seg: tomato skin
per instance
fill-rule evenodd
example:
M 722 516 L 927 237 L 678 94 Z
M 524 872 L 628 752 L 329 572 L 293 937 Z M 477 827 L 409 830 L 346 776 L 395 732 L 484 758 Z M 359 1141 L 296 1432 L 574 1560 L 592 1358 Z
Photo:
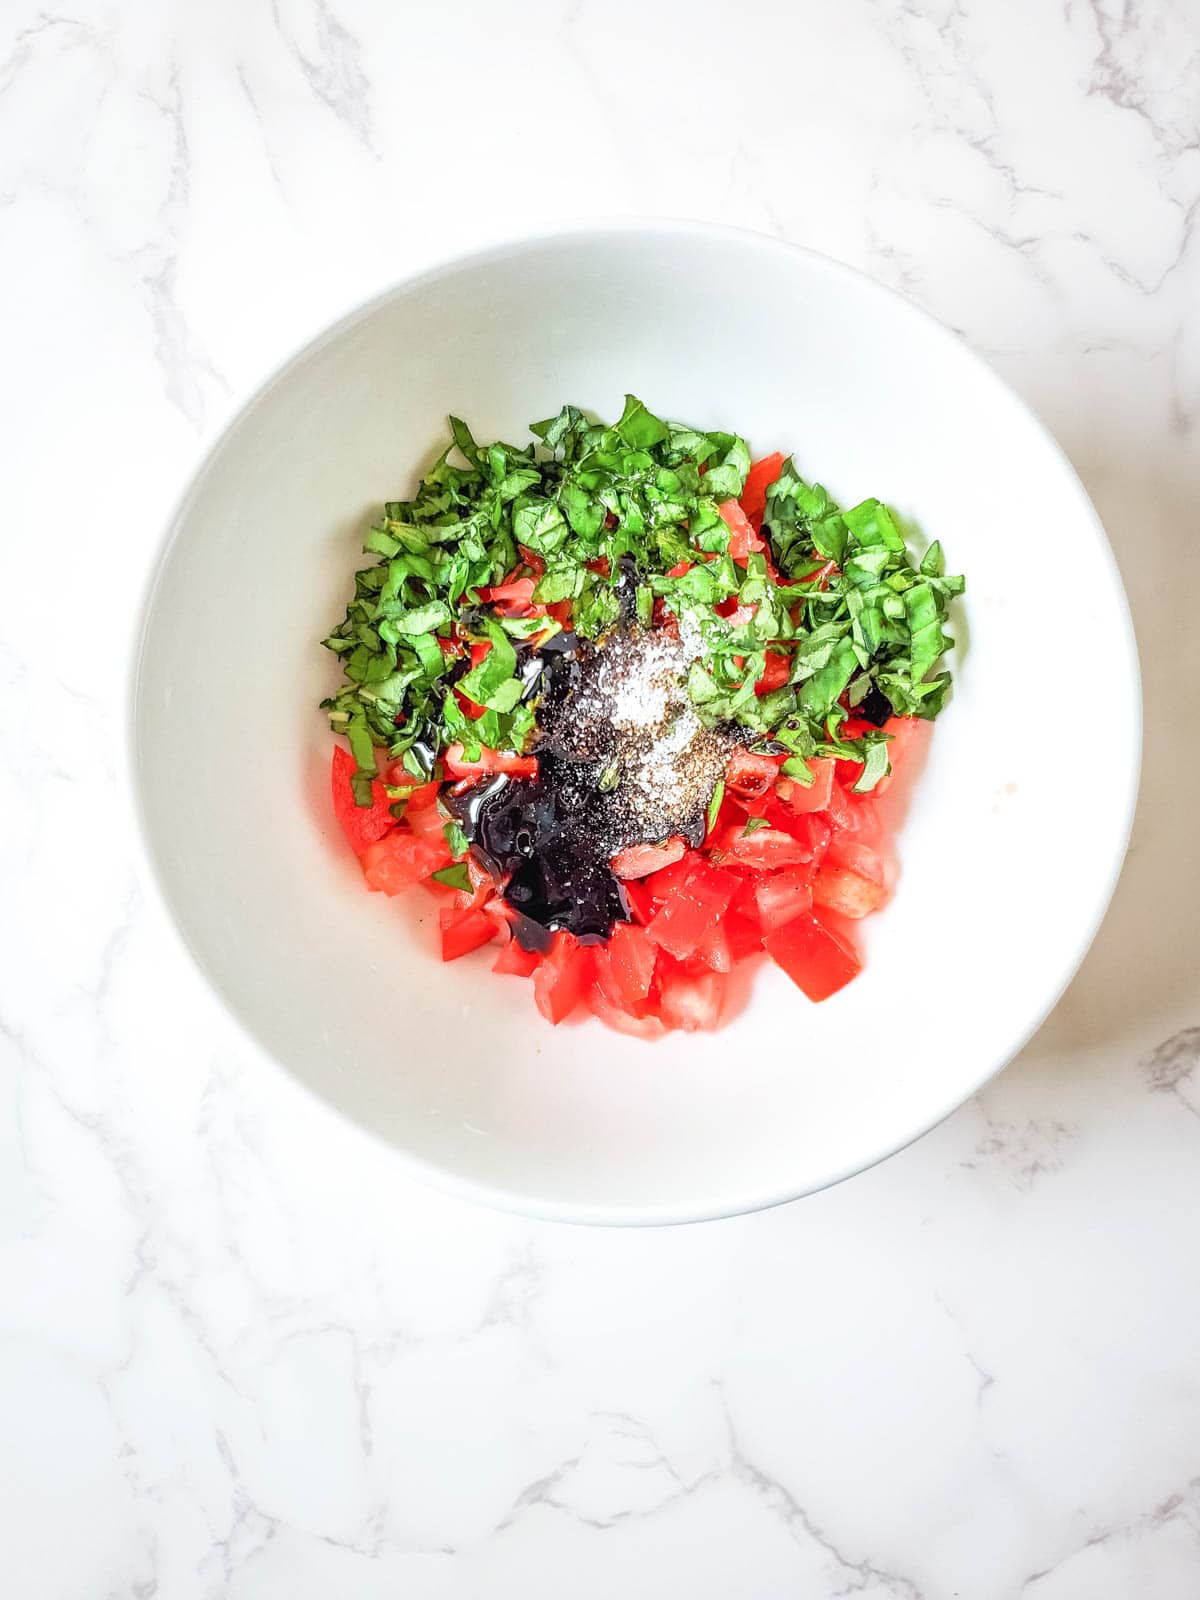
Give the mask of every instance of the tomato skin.
M 623 879 L 639 879 L 664 869 L 682 859 L 687 850 L 686 841 L 679 835 L 674 835 L 663 844 L 639 844 L 627 847 L 612 857 L 610 864 L 612 870 L 617 877 Z
M 825 1000 L 852 980 L 862 968 L 856 952 L 813 914 L 805 913 L 767 934 L 764 939 L 764 946 L 773 959 L 802 991 L 814 1002 Z
M 833 758 L 812 759 L 808 764 L 813 776 L 813 783 L 807 787 L 793 779 L 781 777 L 775 787 L 779 800 L 792 811 L 798 813 L 818 812 L 828 808 L 837 764 Z
M 534 778 L 537 774 L 537 761 L 535 756 L 521 756 L 511 752 L 497 752 L 480 745 L 480 758 L 476 761 L 467 761 L 464 756 L 464 745 L 459 741 L 447 747 L 443 757 L 447 772 L 452 778 L 475 779 L 483 776 L 502 773 L 515 777 Z
M 741 507 L 754 528 L 759 529 L 765 510 L 768 487 L 780 478 L 785 458 L 780 452 L 774 452 L 752 464 L 748 472 L 740 501 Z
M 391 814 L 389 801 L 384 785 L 378 780 L 371 782 L 372 804 L 368 808 L 356 805 L 350 779 L 356 768 L 355 759 L 347 749 L 339 745 L 334 748 L 331 769 L 331 789 L 335 815 L 352 849 L 360 858 L 371 844 L 383 838 L 396 827 L 396 820 Z
M 550 950 L 546 952 L 533 974 L 534 996 L 538 1009 L 547 1020 L 556 1025 L 570 1015 L 582 998 L 585 986 L 590 976 L 590 950 L 578 944 L 570 933 L 560 929 L 555 935 Z
M 444 962 L 457 959 L 489 942 L 495 937 L 497 930 L 495 922 L 479 909 L 442 908 L 439 912 L 439 922 L 441 933 L 441 955 Z
M 450 863 L 451 857 L 445 843 L 419 837 L 407 826 L 398 826 L 383 838 L 369 845 L 362 858 L 364 875 L 370 888 L 391 895 L 399 893 Z

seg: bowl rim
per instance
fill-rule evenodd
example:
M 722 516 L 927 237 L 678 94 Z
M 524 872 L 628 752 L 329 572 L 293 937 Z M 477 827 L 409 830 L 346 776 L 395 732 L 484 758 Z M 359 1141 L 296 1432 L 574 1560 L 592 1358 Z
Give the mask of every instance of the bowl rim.
M 773 1208 L 832 1187 L 883 1162 L 931 1132 L 1001 1073 L 1039 1032 L 1079 970 L 1107 914 L 1126 858 L 1140 787 L 1144 720 L 1140 659 L 1127 595 L 1107 532 L 1076 469 L 1045 422 L 965 338 L 907 296 L 864 271 L 810 247 L 745 227 L 681 217 L 619 215 L 566 221 L 527 232 L 500 232 L 471 248 L 438 253 L 366 299 L 354 301 L 287 352 L 229 412 L 193 464 L 164 521 L 143 575 L 127 650 L 121 703 L 119 780 L 125 791 L 135 869 L 161 917 L 250 1053 L 298 1093 L 394 1159 L 407 1175 L 454 1197 L 539 1221 L 592 1226 L 670 1226 L 725 1219 Z M 398 1145 L 322 1096 L 262 1042 L 226 995 L 178 914 L 162 874 L 145 809 L 138 748 L 138 717 L 146 636 L 161 581 L 192 504 L 245 417 L 296 367 L 391 300 L 463 269 L 476 269 L 555 244 L 619 234 L 731 241 L 747 249 L 803 261 L 810 269 L 887 300 L 897 313 L 923 323 L 926 335 L 954 346 L 972 361 L 981 379 L 1022 414 L 1065 472 L 1095 537 L 1096 550 L 1118 604 L 1125 669 L 1132 679 L 1134 709 L 1123 816 L 1094 911 L 1042 1009 L 980 1077 L 952 1096 L 930 1121 L 925 1118 L 871 1154 L 818 1179 L 710 1204 L 676 1203 L 637 1205 L 564 1202 L 466 1177 Z

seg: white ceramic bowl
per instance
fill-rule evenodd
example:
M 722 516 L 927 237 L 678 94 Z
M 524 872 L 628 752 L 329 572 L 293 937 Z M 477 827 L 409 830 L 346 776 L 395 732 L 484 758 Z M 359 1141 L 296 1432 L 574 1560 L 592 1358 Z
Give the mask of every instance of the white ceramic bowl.
M 1076 476 L 1038 421 L 958 339 L 891 292 L 835 262 L 760 237 L 694 225 L 625 223 L 528 240 L 456 261 L 401 285 L 337 324 L 288 363 L 245 408 L 211 453 L 175 517 L 146 607 L 135 676 L 132 735 L 135 787 L 153 869 L 189 947 L 224 1003 L 270 1056 L 433 1181 L 479 1199 L 553 1218 L 630 1224 L 700 1219 L 762 1207 L 809 1192 L 875 1162 L 931 1127 L 1005 1064 L 1046 1014 L 1081 960 L 1105 910 L 1125 848 L 1138 778 L 1140 711 L 1136 655 L 1122 588 L 1101 527 Z M 456 411 L 483 437 L 527 438 L 526 425 L 569 401 L 611 417 L 629 389 L 668 416 L 743 432 L 758 452 L 781 448 L 846 504 L 874 493 L 914 520 L 968 578 L 953 702 L 939 723 L 899 846 L 902 875 L 893 902 L 864 927 L 867 970 L 847 991 L 814 1007 L 774 968 L 760 974 L 751 1005 L 726 1031 L 647 1044 L 615 1035 L 591 1019 L 553 1029 L 536 1016 L 529 984 L 489 974 L 487 952 L 446 967 L 436 959 L 434 903 L 419 890 L 398 901 L 367 893 L 329 811 L 330 733 L 316 703 L 337 679 L 336 661 L 316 643 L 343 611 L 363 529 L 381 500 L 408 493 Z M 1067 735 L 1066 714 L 1081 701 L 1102 710 L 1089 731 Z M 1079 683 L 1082 664 L 1105 680 Z

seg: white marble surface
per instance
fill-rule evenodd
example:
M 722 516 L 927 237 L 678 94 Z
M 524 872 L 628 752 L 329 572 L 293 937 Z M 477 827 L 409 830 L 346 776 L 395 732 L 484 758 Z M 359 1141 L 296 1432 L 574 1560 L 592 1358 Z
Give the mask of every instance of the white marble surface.
M 945 0 L 659 4 L 612 1 L 143 0 L 6 0 L 0 19 L 0 483 L 3 959 L 0 963 L 0 1565 L 13 1600 L 591 1597 L 1179 1600 L 1200 1594 L 1200 1001 L 1194 912 L 1200 488 L 1200 10 L 1194 0 Z M 980 348 L 1056 429 L 1105 516 L 1136 609 L 1149 705 L 1146 780 L 1132 854 L 1109 920 L 1070 994 L 1023 1058 L 945 1126 L 868 1176 L 774 1213 L 690 1229 L 622 1233 L 553 1227 L 482 1212 L 410 1185 L 377 1150 L 251 1059 L 140 892 L 126 836 L 116 751 L 127 633 L 164 514 L 221 421 L 302 337 L 415 264 L 488 235 L 563 217 L 633 210 L 722 218 L 812 244 L 898 285 Z M 1064 829 L 1104 775 L 1104 640 L 1079 640 L 1080 680 L 1031 705 L 1031 758 L 1062 766 Z

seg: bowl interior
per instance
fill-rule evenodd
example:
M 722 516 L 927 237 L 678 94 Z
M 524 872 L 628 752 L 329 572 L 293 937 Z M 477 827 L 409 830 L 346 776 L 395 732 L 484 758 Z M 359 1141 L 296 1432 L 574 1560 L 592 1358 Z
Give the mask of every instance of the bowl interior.
M 801 1193 L 868 1164 L 931 1126 L 1009 1057 L 1051 1004 L 1084 952 L 1109 896 L 1133 809 L 1139 734 L 1137 671 L 1124 600 L 1104 536 L 1077 480 L 1041 427 L 964 345 L 888 292 L 836 264 L 753 237 L 696 228 L 630 226 L 530 242 L 467 260 L 401 287 L 335 327 L 288 365 L 242 413 L 208 460 L 181 509 L 148 604 L 135 687 L 133 759 L 143 823 L 159 880 L 192 952 L 238 1019 L 299 1080 L 445 1182 L 490 1199 L 553 1216 L 600 1220 L 666 1220 L 730 1213 Z M 333 824 L 328 801 L 329 731 L 316 703 L 337 680 L 336 662 L 316 643 L 343 611 L 363 532 L 381 500 L 407 494 L 442 438 L 446 413 L 465 415 L 479 436 L 525 440 L 527 423 L 570 402 L 615 415 L 628 389 L 671 417 L 742 431 L 758 453 L 781 447 L 845 504 L 875 493 L 944 545 L 951 568 L 968 574 L 952 703 L 937 727 L 898 847 L 902 873 L 892 904 L 864 927 L 867 971 L 834 1000 L 813 1007 L 774 969 L 761 972 L 746 1010 L 725 1032 L 646 1044 L 614 1035 L 590 1019 L 552 1029 L 535 1014 L 528 984 L 490 974 L 488 952 L 444 968 L 437 959 L 435 904 L 418 889 L 399 901 L 368 894 Z M 1062 804 L 1069 759 L 1051 720 L 1085 641 L 1106 641 L 1104 781 L 1090 786 L 1086 808 Z

